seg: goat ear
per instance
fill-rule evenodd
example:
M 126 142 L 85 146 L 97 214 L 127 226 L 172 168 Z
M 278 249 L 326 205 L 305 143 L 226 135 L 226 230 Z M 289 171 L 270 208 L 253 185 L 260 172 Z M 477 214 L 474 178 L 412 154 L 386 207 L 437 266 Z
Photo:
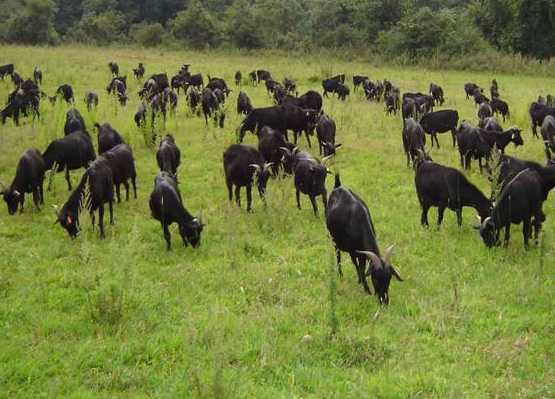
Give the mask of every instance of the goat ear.
M 392 274 L 396 277 L 397 280 L 402 282 L 403 281 L 404 281 L 396 269 L 392 266 L 390 266 Z

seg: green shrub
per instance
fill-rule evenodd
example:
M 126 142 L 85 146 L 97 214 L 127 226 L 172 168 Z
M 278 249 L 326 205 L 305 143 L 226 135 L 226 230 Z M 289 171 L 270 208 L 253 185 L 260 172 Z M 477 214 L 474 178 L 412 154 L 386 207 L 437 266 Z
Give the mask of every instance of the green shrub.
M 141 23 L 132 26 L 130 30 L 129 35 L 132 39 L 134 41 L 143 46 L 148 47 L 153 47 L 158 45 L 162 42 L 165 32 L 165 31 L 162 25 L 158 23 L 151 24 Z

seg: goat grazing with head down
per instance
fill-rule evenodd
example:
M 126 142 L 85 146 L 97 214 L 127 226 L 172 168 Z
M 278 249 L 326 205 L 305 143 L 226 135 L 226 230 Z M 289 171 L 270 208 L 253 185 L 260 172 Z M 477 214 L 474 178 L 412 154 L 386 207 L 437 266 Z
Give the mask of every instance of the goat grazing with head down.
M 335 244 L 337 260 L 338 272 L 342 277 L 341 262 L 341 251 L 348 252 L 357 272 L 359 285 L 361 283 L 368 294 L 372 294 L 367 282 L 367 277 L 370 277 L 376 295 L 381 304 L 389 305 L 389 286 L 393 276 L 399 281 L 404 281 L 391 262 L 391 257 L 393 246 L 388 247 L 382 257 L 377 241 L 376 233 L 368 207 L 360 197 L 349 189 L 341 184 L 340 177 L 336 174 L 334 189 L 330 195 L 326 212 L 326 222 L 328 230 Z

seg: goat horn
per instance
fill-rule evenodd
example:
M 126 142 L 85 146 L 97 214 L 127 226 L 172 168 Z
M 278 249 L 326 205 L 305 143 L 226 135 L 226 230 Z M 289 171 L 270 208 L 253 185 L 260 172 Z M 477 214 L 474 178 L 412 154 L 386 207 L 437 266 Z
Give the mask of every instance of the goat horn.
M 263 169 L 266 170 L 273 166 L 274 164 L 274 162 L 267 162 L 266 164 L 265 162 Z
M 334 155 L 332 154 L 327 156 L 323 158 L 322 157 L 321 163 L 325 165 L 326 165 L 328 161 L 334 157 Z
M 385 250 L 384 255 L 384 259 L 387 264 L 391 263 L 390 262 L 390 260 L 394 247 L 395 249 L 395 245 L 391 245 Z
M 256 173 L 257 172 L 259 172 L 263 169 L 259 166 L 261 165 L 255 164 L 249 164 L 249 166 L 255 168 Z
M 363 255 L 367 257 L 367 259 L 370 259 L 374 267 L 378 268 L 382 268 L 383 264 L 381 260 L 374 252 L 368 251 L 356 251 L 358 254 Z

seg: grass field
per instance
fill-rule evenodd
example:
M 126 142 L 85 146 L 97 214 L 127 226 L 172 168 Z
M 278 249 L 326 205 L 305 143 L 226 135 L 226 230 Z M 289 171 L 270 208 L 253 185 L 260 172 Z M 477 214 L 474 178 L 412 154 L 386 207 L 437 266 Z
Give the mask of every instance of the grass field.
M 326 98 L 323 108 L 336 120 L 341 148 L 330 169 L 341 172 L 342 181 L 368 202 L 382 248 L 396 243 L 393 260 L 405 282 L 392 281 L 390 307 L 380 307 L 376 299 L 363 293 L 348 257 L 344 257 L 344 279 L 337 278 L 332 245 L 321 209 L 319 218 L 314 218 L 308 197 L 301 198 L 303 210 L 296 210 L 292 178 L 269 181 L 266 210 L 255 195 L 253 215 L 227 202 L 221 154 L 235 139 L 235 130 L 242 119 L 235 114 L 236 87 L 229 100 L 225 130 L 205 126 L 203 119 L 189 115 L 182 96 L 176 117 L 168 119 L 166 130 L 174 134 L 182 152 L 181 188 L 186 206 L 193 214 L 202 213 L 206 224 L 199 249 L 184 248 L 173 225 L 173 250 L 167 253 L 160 224 L 150 217 L 148 200 L 157 170 L 154 150 L 148 148 L 133 121 L 140 83 L 133 80 L 131 68 L 143 61 L 148 74 L 164 71 L 171 75 L 184 63 L 192 63 L 191 70 L 222 77 L 231 83 L 236 70 L 269 69 L 280 81 L 285 75 L 297 79 L 301 93 L 311 88 L 320 89 L 320 80 L 331 73 L 368 74 L 373 79 L 387 78 L 404 91 L 426 91 L 431 81 L 443 85 L 448 107 L 457 109 L 463 119 L 477 120 L 475 107 L 464 95 L 463 84 L 471 80 L 487 88 L 493 76 L 499 81 L 501 95 L 513 107 L 511 124 L 523 128 L 524 147 L 508 147 L 508 154 L 544 162 L 543 144 L 531 135 L 527 112 L 529 102 L 553 88 L 555 81 L 537 76 L 518 76 L 381 68 L 368 64 L 317 57 L 302 59 L 149 50 L 1 47 L 0 65 L 12 61 L 23 76 L 31 76 L 34 65 L 40 65 L 45 75 L 43 90 L 52 95 L 59 83 L 71 83 L 76 91 L 77 105 L 91 128 L 94 122 L 111 122 L 133 148 L 137 162 L 139 199 L 115 205 L 116 225 L 106 227 L 106 240 L 100 240 L 87 215 L 82 215 L 83 234 L 73 242 L 55 222 L 52 205 L 63 205 L 69 194 L 62 174 L 57 175 L 42 212 L 35 211 L 28 196 L 24 215 L 9 216 L 2 201 L 0 214 L 0 397 L 82 397 L 431 398 L 493 397 L 546 398 L 555 396 L 555 331 L 554 312 L 555 202 L 552 194 L 543 207 L 547 216 L 541 246 L 524 251 L 521 228 L 514 226 L 509 248 L 486 249 L 474 228 L 476 211 L 465 207 L 463 228 L 457 228 L 454 212 L 447 211 L 442 229 L 422 229 L 412 170 L 406 167 L 401 142 L 401 117 L 386 117 L 382 104 L 370 103 L 354 94 L 345 102 Z M 41 103 L 42 119 L 34 124 L 28 119 L 17 129 L 11 121 L 0 127 L 0 182 L 10 184 L 19 155 L 30 146 L 44 150 L 51 139 L 62 136 L 67 105 Z M 114 59 L 128 77 L 131 100 L 126 108 L 115 107 L 104 93 L 110 77 L 107 62 Z M 430 152 L 436 162 L 459 167 L 459 153 L 451 147 L 451 135 L 440 135 L 441 149 Z M 263 87 L 243 86 L 257 107 L 272 103 Z M 88 89 L 100 93 L 100 109 L 89 114 L 81 100 Z M 467 174 L 489 196 L 490 184 L 476 169 Z M 0 84 L 0 98 L 5 99 L 12 86 L 8 79 Z M 83 171 L 72 172 L 75 185 Z M 248 134 L 246 142 L 256 145 L 256 138 Z M 436 209 L 431 210 L 430 221 L 436 221 Z M 326 183 L 331 192 L 333 178 Z

